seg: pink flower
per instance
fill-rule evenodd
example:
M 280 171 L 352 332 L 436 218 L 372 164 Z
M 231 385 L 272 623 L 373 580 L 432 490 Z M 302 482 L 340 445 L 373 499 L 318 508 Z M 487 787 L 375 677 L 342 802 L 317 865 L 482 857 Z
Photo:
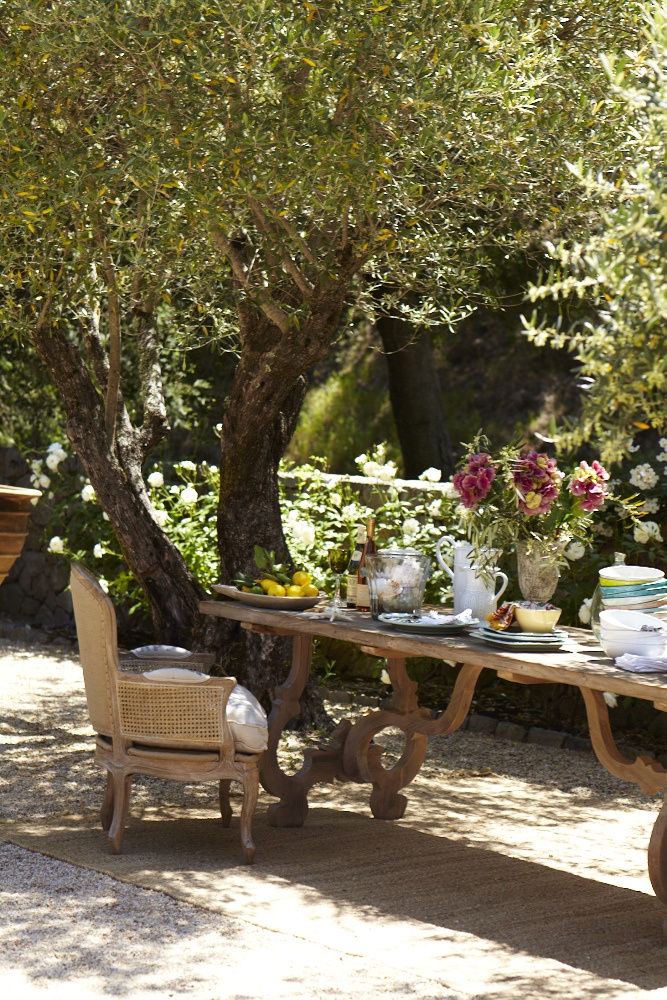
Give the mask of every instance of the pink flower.
M 598 509 L 604 504 L 607 494 L 606 482 L 610 479 L 609 474 L 599 461 L 594 461 L 590 467 L 587 462 L 582 461 L 579 467 L 574 473 L 568 488 L 572 495 L 582 498 L 578 505 L 584 511 L 591 513 Z
M 528 516 L 548 513 L 560 492 L 560 485 L 563 475 L 558 469 L 556 461 L 544 453 L 531 451 L 516 460 L 513 472 L 513 482 L 520 496 L 518 501 L 520 509 Z
M 453 485 L 460 494 L 463 505 L 469 509 L 473 508 L 489 494 L 496 475 L 496 468 L 491 462 L 490 456 L 486 452 L 468 456 L 465 468 L 453 476 Z

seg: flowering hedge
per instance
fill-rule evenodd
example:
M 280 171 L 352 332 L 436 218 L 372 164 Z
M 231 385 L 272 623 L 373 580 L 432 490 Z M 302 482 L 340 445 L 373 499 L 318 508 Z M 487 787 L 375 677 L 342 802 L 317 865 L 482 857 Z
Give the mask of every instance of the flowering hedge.
M 464 537 L 466 528 L 465 508 L 453 483 L 440 483 L 440 471 L 431 468 L 423 473 L 424 493 L 415 497 L 398 487 L 395 464 L 386 461 L 382 445 L 369 454 L 360 455 L 357 462 L 365 484 L 361 492 L 346 477 L 326 475 L 324 461 L 314 459 L 308 464 L 283 468 L 289 475 L 280 477 L 284 531 L 296 564 L 308 570 L 326 591 L 334 584 L 327 564 L 327 548 L 346 538 L 352 541 L 357 527 L 369 516 L 376 516 L 381 547 L 413 547 L 434 557 L 436 541 L 445 534 L 452 540 Z M 667 565 L 667 550 L 664 545 L 664 513 L 667 509 L 667 439 L 661 439 L 659 452 L 630 445 L 632 459 L 619 477 L 608 484 L 617 493 L 639 490 L 642 512 L 657 520 L 644 518 L 629 532 L 614 503 L 603 506 L 586 539 L 573 539 L 564 552 L 570 568 L 562 573 L 560 588 L 564 624 L 587 620 L 586 601 L 594 590 L 598 568 L 613 562 L 613 550 L 624 551 L 629 562 Z M 45 539 L 51 552 L 79 560 L 94 571 L 111 594 L 131 612 L 143 605 L 143 595 L 123 560 L 110 525 L 90 485 L 62 444 L 54 441 L 44 457 L 32 460 L 32 481 L 45 492 L 52 514 Z M 218 579 L 216 513 L 219 476 L 216 466 L 184 461 L 171 465 L 153 464 L 146 477 L 155 518 L 182 552 L 194 573 L 205 588 Z M 450 598 L 449 580 L 432 560 L 435 568 L 426 592 L 426 601 L 438 602 Z M 590 494 L 589 486 L 600 477 L 593 464 L 594 477 L 582 478 L 582 496 Z M 513 559 L 506 558 L 503 569 L 513 572 Z M 569 490 L 577 497 L 577 472 Z

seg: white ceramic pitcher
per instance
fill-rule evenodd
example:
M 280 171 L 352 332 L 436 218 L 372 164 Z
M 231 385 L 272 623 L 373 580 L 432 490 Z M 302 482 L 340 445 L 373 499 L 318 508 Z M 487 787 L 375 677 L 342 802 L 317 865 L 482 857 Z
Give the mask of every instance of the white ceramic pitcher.
M 506 575 L 492 567 L 487 571 L 494 578 L 494 586 L 488 587 L 483 580 L 472 574 L 473 582 L 466 571 L 471 569 L 471 557 L 474 547 L 465 541 L 453 541 L 451 536 L 443 536 L 438 542 L 436 548 L 436 557 L 439 565 L 452 580 L 454 595 L 454 610 L 457 614 L 469 607 L 472 608 L 474 616 L 482 618 L 496 609 L 498 599 L 505 591 L 508 581 Z M 445 542 L 454 549 L 454 568 L 453 571 L 445 561 L 441 549 Z M 483 615 L 478 614 L 468 600 L 464 600 L 464 590 L 478 607 L 491 606 Z M 495 581 L 500 577 L 503 582 L 498 592 L 494 593 Z M 488 558 L 487 563 L 493 560 Z
M 477 575 L 478 571 L 475 566 L 461 568 L 462 581 L 459 595 L 460 607 L 456 606 L 455 599 L 454 612 L 458 613 L 466 608 L 470 608 L 474 617 L 484 621 L 488 615 L 496 611 L 499 598 L 502 596 L 508 584 L 508 578 L 504 573 L 496 569 L 489 569 L 488 572 L 493 578 L 489 586 L 482 577 Z M 496 590 L 496 583 L 500 579 L 500 587 Z

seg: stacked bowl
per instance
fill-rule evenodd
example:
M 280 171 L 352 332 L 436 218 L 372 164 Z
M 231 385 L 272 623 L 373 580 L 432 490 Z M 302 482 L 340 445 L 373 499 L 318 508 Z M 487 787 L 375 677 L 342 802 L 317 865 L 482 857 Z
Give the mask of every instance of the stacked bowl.
M 620 610 L 642 612 L 667 622 L 667 581 L 663 570 L 638 566 L 612 566 L 599 570 L 600 580 L 601 606 L 603 610 Z
M 667 625 L 653 615 L 642 612 L 623 610 L 609 610 L 600 612 L 601 646 L 607 655 L 614 658 L 627 654 L 649 657 L 663 657 L 667 643 Z

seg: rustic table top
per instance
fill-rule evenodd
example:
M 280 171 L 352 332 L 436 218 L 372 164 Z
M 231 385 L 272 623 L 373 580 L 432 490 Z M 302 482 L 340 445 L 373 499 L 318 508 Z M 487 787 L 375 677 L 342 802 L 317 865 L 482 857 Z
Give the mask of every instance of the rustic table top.
M 364 613 L 348 611 L 349 619 L 330 621 L 325 613 L 316 618 L 306 613 L 255 608 L 234 600 L 211 600 L 199 603 L 199 612 L 287 633 L 329 637 L 381 650 L 388 657 L 431 657 L 456 662 L 476 665 L 555 683 L 560 683 L 655 701 L 667 706 L 667 674 L 646 675 L 629 673 L 615 666 L 613 660 L 606 656 L 590 631 L 582 629 L 566 629 L 569 639 L 558 652 L 507 652 L 491 648 L 480 640 L 465 634 L 453 636 L 420 636 L 392 630 Z

